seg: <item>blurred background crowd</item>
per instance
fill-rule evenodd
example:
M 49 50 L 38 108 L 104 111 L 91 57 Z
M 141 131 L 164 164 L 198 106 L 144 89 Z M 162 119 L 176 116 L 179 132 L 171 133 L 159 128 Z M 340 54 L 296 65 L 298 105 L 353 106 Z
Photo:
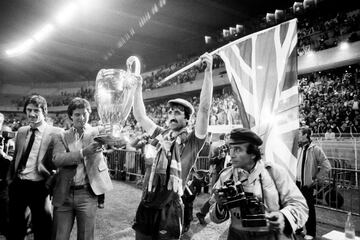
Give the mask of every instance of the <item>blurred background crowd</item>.
M 352 134 L 360 133 L 359 95 L 360 73 L 359 63 L 347 66 L 298 76 L 299 86 L 300 125 L 309 125 L 314 133 L 322 134 L 327 138 L 340 137 L 343 133 Z M 344 12 L 330 13 L 319 16 L 312 14 L 304 14 L 298 17 L 298 55 L 302 56 L 312 52 L 334 47 L 344 42 L 353 42 L 359 40 L 360 26 L 360 9 Z M 177 62 L 164 65 L 143 74 L 143 91 L 150 91 L 160 88 L 193 82 L 198 74 L 204 71 L 205 66 L 199 65 L 188 70 L 162 85 L 157 84 L 164 78 L 174 72 L 195 61 L 199 56 L 182 57 Z M 230 85 L 215 89 L 211 115 L 209 120 L 211 125 L 228 125 L 241 124 L 238 107 L 232 95 Z M 58 95 L 46 96 L 49 106 L 66 106 L 73 97 L 82 97 L 94 102 L 95 87 L 82 87 L 74 91 L 63 90 Z M 156 123 L 164 126 L 166 117 L 166 98 L 157 99 L 146 102 L 147 112 Z M 233 36 L 228 36 L 217 39 L 215 43 L 209 47 L 215 47 L 219 44 L 224 44 L 251 32 L 257 31 L 268 26 L 264 21 L 254 19 L 251 24 L 244 26 L 248 30 Z M 25 123 L 25 116 L 21 113 L 5 113 L 5 123 L 15 130 Z M 70 128 L 70 123 L 65 112 L 49 113 L 48 120 L 58 127 Z M 125 127 L 129 131 L 135 134 L 142 131 L 137 126 L 132 116 L 130 116 Z M 219 56 L 215 55 L 213 69 L 221 69 L 225 72 L 224 64 Z M 22 97 L 13 97 L 10 103 L 14 106 L 22 107 L 26 96 Z M 188 95 L 187 99 L 197 108 L 199 101 L 197 93 Z M 95 126 L 100 121 L 95 108 L 89 121 Z

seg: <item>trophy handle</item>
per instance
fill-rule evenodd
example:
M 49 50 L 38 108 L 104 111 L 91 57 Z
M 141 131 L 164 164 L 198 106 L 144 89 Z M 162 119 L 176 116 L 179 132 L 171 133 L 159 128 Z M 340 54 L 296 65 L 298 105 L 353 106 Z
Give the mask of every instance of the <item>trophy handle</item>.
M 131 67 L 134 62 L 135 62 L 135 67 L 134 74 L 136 75 L 140 75 L 141 66 L 139 58 L 135 56 L 131 56 L 127 59 L 126 63 L 128 72 L 131 72 Z

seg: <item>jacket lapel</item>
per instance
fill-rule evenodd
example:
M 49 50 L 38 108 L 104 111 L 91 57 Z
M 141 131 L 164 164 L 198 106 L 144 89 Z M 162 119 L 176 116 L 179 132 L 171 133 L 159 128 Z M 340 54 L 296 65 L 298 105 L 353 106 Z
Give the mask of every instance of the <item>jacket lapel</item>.
M 51 137 L 48 131 L 49 129 L 49 125 L 48 125 L 45 123 L 44 122 L 45 126 L 44 131 L 43 131 L 41 140 L 39 152 L 38 156 L 37 161 L 42 161 L 42 160 L 49 145 L 49 144 Z
M 75 142 L 75 135 L 72 129 L 72 128 L 70 129 L 66 131 L 65 130 L 64 137 L 65 143 L 67 146 L 65 147 L 69 148 L 71 144 L 74 144 Z
M 25 147 L 24 147 L 26 143 L 26 137 L 30 129 L 30 126 L 27 126 L 25 130 L 24 128 L 24 131 L 19 132 L 17 138 L 17 142 L 16 147 L 19 148 L 15 151 L 17 152 L 15 162 L 15 170 L 17 170 L 18 165 L 20 161 L 21 157 L 23 154 L 25 150 Z

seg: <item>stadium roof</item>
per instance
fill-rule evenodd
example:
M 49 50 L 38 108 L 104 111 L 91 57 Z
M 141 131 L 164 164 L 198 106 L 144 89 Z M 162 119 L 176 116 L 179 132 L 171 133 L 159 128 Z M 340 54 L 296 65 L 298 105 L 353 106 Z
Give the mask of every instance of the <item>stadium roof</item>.
M 277 9 L 282 9 L 292 7 L 294 1 L 284 0 L 265 1 L 261 0 L 81 0 L 66 1 L 62 0 L 2 0 L 0 6 L 0 83 L 29 84 L 33 82 L 50 82 L 91 81 L 95 79 L 97 71 L 102 68 L 123 68 L 127 58 L 132 55 L 138 55 L 142 60 L 146 72 L 162 64 L 174 62 L 179 55 L 187 55 L 192 53 L 205 51 L 204 36 L 225 28 L 234 27 L 250 18 L 261 14 L 265 16 L 266 12 L 273 12 Z M 74 14 L 65 24 L 54 18 L 61 8 L 70 3 L 81 2 Z M 31 38 L 31 48 L 25 52 L 16 56 L 10 56 L 4 52 L 11 49 Z M 52 24 L 52 28 L 47 37 L 33 35 L 46 24 Z

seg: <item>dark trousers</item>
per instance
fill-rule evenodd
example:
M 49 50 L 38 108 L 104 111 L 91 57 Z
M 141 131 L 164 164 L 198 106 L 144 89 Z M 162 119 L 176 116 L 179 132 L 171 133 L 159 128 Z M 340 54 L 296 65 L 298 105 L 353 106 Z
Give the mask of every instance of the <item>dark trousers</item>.
M 98 204 L 104 204 L 105 200 L 105 194 L 100 194 L 102 195 L 98 195 Z
M 45 186 L 45 181 L 33 182 L 35 181 L 21 180 L 17 178 L 9 185 L 9 205 L 10 235 L 9 240 L 23 240 L 26 234 L 26 225 L 25 212 L 27 207 L 30 208 L 32 216 L 32 228 L 34 235 L 34 240 L 47 240 L 51 239 L 52 218 L 48 200 L 48 191 Z
M 182 199 L 184 206 L 184 226 L 186 226 L 190 225 L 190 224 L 193 219 L 193 203 L 196 197 L 195 193 L 190 195 L 187 191 L 185 191 L 183 197 L 182 195 Z
M 316 219 L 315 204 L 315 200 L 313 195 L 314 189 L 313 187 L 305 186 L 301 187 L 299 182 L 297 182 L 297 186 L 298 186 L 301 192 L 306 200 L 309 210 L 309 216 L 307 221 L 305 225 L 306 229 L 306 234 L 315 237 L 316 235 Z
M 0 182 L 0 234 L 5 235 L 3 236 L 8 237 L 9 223 L 9 202 L 8 191 L 8 187 L 5 181 L 5 180 L 1 181 Z
M 204 204 L 201 208 L 199 213 L 204 217 L 205 217 L 207 213 L 208 213 L 211 205 L 210 202 L 210 197 Z

